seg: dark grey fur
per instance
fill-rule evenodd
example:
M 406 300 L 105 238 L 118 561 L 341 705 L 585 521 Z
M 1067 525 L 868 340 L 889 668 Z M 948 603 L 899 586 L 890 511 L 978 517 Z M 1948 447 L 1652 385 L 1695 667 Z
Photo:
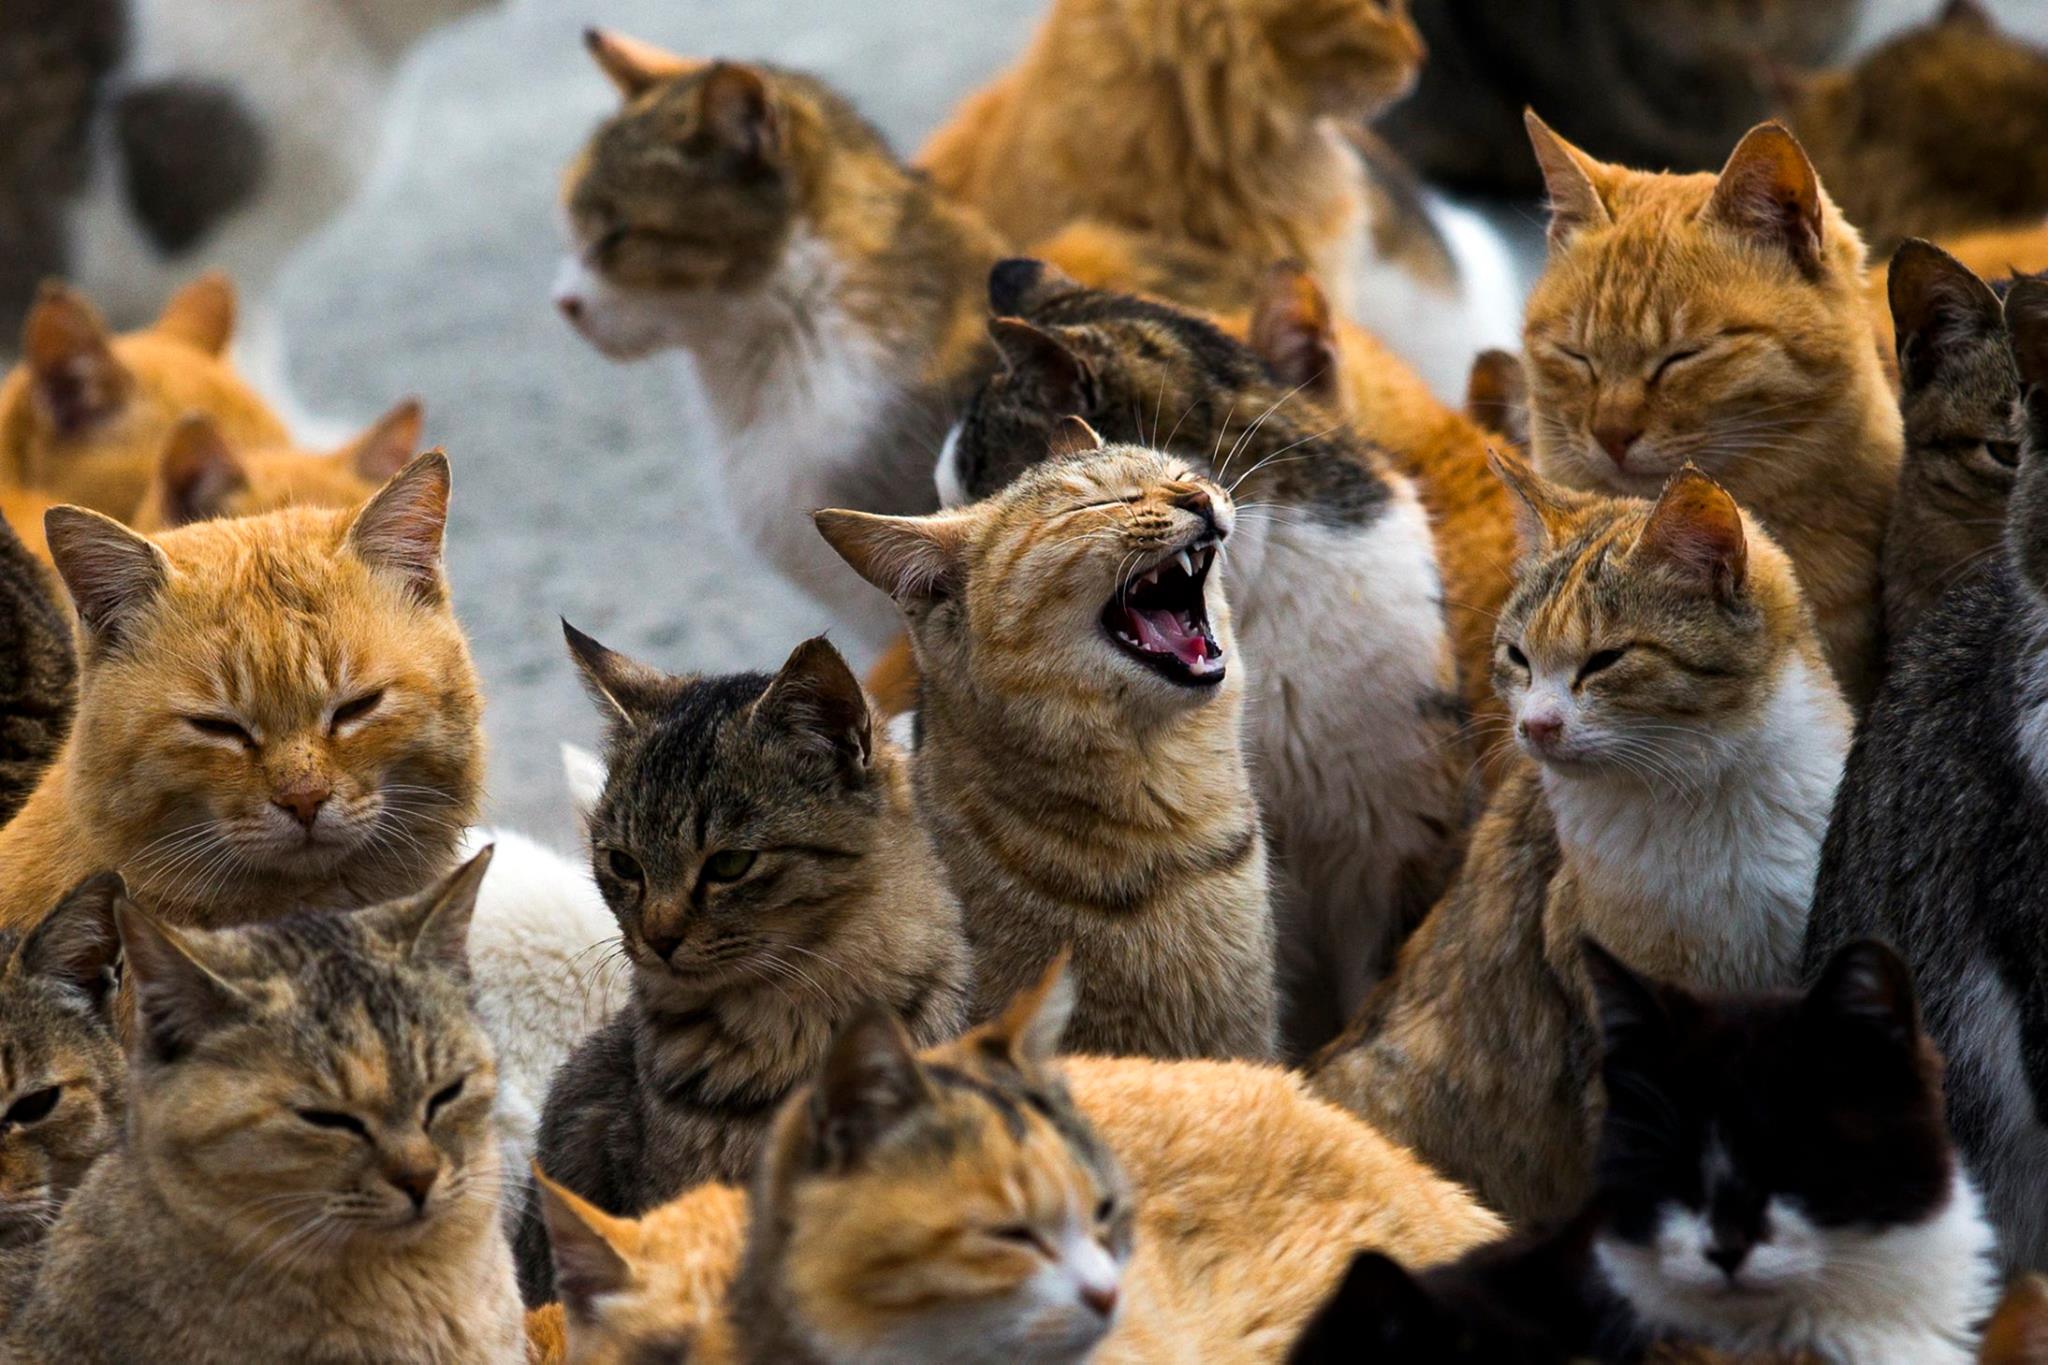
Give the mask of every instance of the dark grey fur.
M 56 592 L 53 575 L 29 552 L 5 521 L 0 519 L 0 825 L 12 818 L 61 747 L 75 701 L 76 665 L 70 616 Z M 30 913 L 39 907 L 19 907 L 21 913 Z
M 255 196 L 263 181 L 268 164 L 268 138 L 233 92 L 217 84 L 194 80 L 172 79 L 137 86 L 122 92 L 112 116 L 129 208 L 156 246 L 168 257 L 193 249 L 219 223 Z

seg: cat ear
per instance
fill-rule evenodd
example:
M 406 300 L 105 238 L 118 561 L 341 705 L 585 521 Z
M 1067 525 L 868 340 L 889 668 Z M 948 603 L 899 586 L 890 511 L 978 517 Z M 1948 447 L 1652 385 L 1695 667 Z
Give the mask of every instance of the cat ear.
M 101 872 L 78 884 L 25 936 L 8 961 L 7 971 L 51 980 L 85 994 L 98 1008 L 112 1000 L 121 943 L 114 910 L 125 898 L 125 885 L 119 873 Z
M 869 1007 L 835 1039 L 808 1103 L 815 1138 L 817 1162 L 825 1169 L 844 1170 L 853 1166 L 905 1117 L 931 1100 L 931 1090 L 899 1020 L 884 1008 Z
M 1939 17 L 1939 24 L 1962 26 L 1994 31 L 1996 24 L 1994 16 L 1979 0 L 1948 0 Z
M 154 1061 L 173 1062 L 201 1038 L 238 1014 L 245 1005 L 244 997 L 203 963 L 188 933 L 168 926 L 124 899 L 116 904 L 114 911 L 126 973 L 134 994 L 138 1043 Z
M 675 691 L 675 679 L 607 648 L 563 619 L 562 628 L 574 662 L 593 701 L 617 723 L 629 728 L 646 723 L 663 712 Z
M 649 43 L 607 30 L 591 27 L 583 31 L 583 42 L 586 49 L 625 99 L 630 101 L 654 86 L 702 70 L 706 62 L 670 53 Z
M 1066 458 L 1084 455 L 1103 449 L 1104 444 L 1102 436 L 1080 416 L 1071 414 L 1061 418 L 1056 424 L 1048 440 L 1048 452 L 1054 458 Z
M 2004 322 L 2011 342 L 2013 356 L 2022 381 L 2031 388 L 2048 388 L 2048 278 L 2021 275 L 2009 289 L 2003 307 Z
M 1487 349 L 1475 356 L 1469 376 L 1464 407 L 1465 415 L 1478 426 L 1521 447 L 1527 446 L 1527 397 L 1526 376 L 1519 356 L 1507 350 Z
M 543 1220 L 547 1230 L 555 1273 L 555 1286 L 566 1314 L 585 1325 L 597 1321 L 601 1299 L 633 1290 L 637 1282 L 635 1263 L 642 1247 L 638 1220 L 613 1217 L 547 1177 L 536 1163 L 533 1174 Z
M 753 720 L 777 730 L 794 734 L 835 757 L 850 776 L 865 771 L 872 754 L 872 723 L 868 701 L 860 683 L 837 650 L 821 635 L 798 645 L 752 710 Z
M 1811 276 L 1820 270 L 1823 234 L 1822 200 L 1818 178 L 1808 157 L 1792 133 L 1779 123 L 1767 121 L 1751 130 L 1736 147 L 1719 176 L 1713 195 L 1700 216 L 1702 220 L 1721 223 L 1785 251 L 1802 271 Z
M 227 275 L 219 271 L 209 271 L 175 292 L 168 301 L 152 328 L 158 334 L 176 339 L 212 355 L 222 355 L 232 337 L 236 320 L 237 302 L 235 287 Z
M 66 504 L 49 510 L 44 517 L 45 537 L 52 559 L 64 581 L 93 647 L 106 647 L 117 643 L 169 581 L 170 565 L 158 546 L 107 516 Z
M 363 505 L 349 527 L 347 542 L 357 557 L 374 569 L 399 574 L 418 599 L 431 605 L 445 599 L 445 585 L 442 575 L 442 556 L 452 477 L 446 455 L 435 449 L 410 462 Z
M 1518 533 L 1526 550 L 1534 551 L 1549 547 L 1567 535 L 1578 522 L 1582 496 L 1542 478 L 1519 455 L 1505 450 L 1488 447 L 1488 467 L 1514 497 Z
M 746 161 L 768 160 L 780 150 L 783 133 L 781 115 L 766 78 L 757 69 L 737 63 L 717 62 L 698 86 L 698 99 L 706 126 L 714 131 L 726 149 Z
M 1613 219 L 1600 190 L 1600 181 L 1608 176 L 1610 169 L 1560 137 L 1531 108 L 1524 111 L 1525 126 L 1546 185 L 1551 217 L 1547 237 L 1552 250 L 1560 247 L 1583 230 L 1611 225 Z
M 1666 1039 L 1672 1019 L 1656 984 L 1632 970 L 1590 936 L 1581 936 L 1579 941 L 1583 966 L 1593 992 L 1604 1050 L 1610 1055 L 1646 1045 L 1658 1046 Z
M 2040 1365 L 2048 1360 L 2048 1277 L 2035 1273 L 2015 1279 L 1985 1330 L 1978 1358 L 1979 1365 Z
M 1303 1331 L 1288 1356 L 1289 1365 L 1347 1365 L 1359 1359 L 1359 1343 L 1371 1340 L 1385 1347 L 1449 1348 L 1449 1341 L 1438 1341 L 1443 1313 L 1412 1274 L 1390 1257 L 1378 1251 L 1356 1252 L 1344 1276 Z M 1418 1352 L 1414 1358 L 1428 1358 Z
M 382 415 L 364 432 L 336 453 L 360 479 L 381 485 L 396 476 L 417 454 L 423 429 L 423 407 L 417 398 L 407 398 Z
M 1085 413 L 1094 410 L 1096 390 L 1094 375 L 1085 362 L 1054 335 L 1018 317 L 1000 316 L 992 318 L 987 326 L 1010 381 L 1027 386 L 1039 408 L 1050 414 Z
M 1929 384 L 1947 347 L 1978 338 L 2004 335 L 2003 304 L 1988 284 L 1946 252 L 1922 239 L 1910 238 L 1900 244 L 1888 265 L 1887 287 L 1901 373 L 1910 388 Z
M 1740 509 L 1727 490 L 1689 464 L 1668 480 L 1629 556 L 1630 562 L 1664 562 L 1699 578 L 1725 602 L 1740 592 L 1746 580 L 1747 544 Z
M 1055 1058 L 1075 1006 L 1075 987 L 1068 967 L 1070 954 L 1065 948 L 1052 961 L 1036 983 L 1022 991 L 1006 1005 L 1000 1015 L 981 1030 L 981 1047 L 1022 1067 L 1039 1067 Z
M 368 912 L 380 916 L 379 926 L 411 961 L 433 965 L 466 980 L 470 974 L 468 939 L 480 890 L 493 858 L 495 845 L 486 845 L 429 892 Z
M 940 597 L 957 591 L 964 568 L 965 546 L 977 513 L 971 507 L 920 517 L 895 517 L 829 508 L 814 514 L 814 522 L 827 543 L 862 577 L 900 602 Z
M 1920 1015 L 1911 970 L 1893 949 L 1876 939 L 1862 939 L 1843 945 L 1829 960 L 1807 996 L 1806 1007 L 1822 1017 L 1872 1027 L 1888 1040 L 1905 1046 L 1919 1037 Z
M 1254 301 L 1247 338 L 1249 346 L 1265 363 L 1279 382 L 1325 402 L 1338 395 L 1338 357 L 1334 321 L 1327 299 L 1314 277 L 1298 262 L 1277 263 L 1265 273 Z
M 997 316 L 1028 315 L 1047 302 L 1081 290 L 1084 286 L 1058 267 L 1042 259 L 1022 257 L 1000 259 L 991 269 L 988 280 L 988 294 L 991 314 Z
M 229 498 L 248 487 L 248 473 L 226 443 L 213 419 L 195 412 L 182 419 L 167 438 L 158 462 L 155 493 L 161 507 L 164 527 L 172 528 L 212 519 L 222 513 Z
M 61 284 L 45 282 L 23 325 L 22 350 L 30 381 L 30 392 L 37 411 L 59 435 L 75 435 L 115 415 L 125 406 L 134 383 L 131 374 L 111 351 L 111 335 L 94 309 L 83 297 Z

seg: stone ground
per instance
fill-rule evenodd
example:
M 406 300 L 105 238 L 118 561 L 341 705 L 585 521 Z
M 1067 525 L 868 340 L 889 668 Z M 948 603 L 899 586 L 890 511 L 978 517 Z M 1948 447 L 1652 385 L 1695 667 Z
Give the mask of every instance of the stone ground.
M 450 546 L 455 592 L 485 679 L 493 760 L 491 818 L 568 849 L 575 837 L 556 754 L 559 740 L 593 741 L 598 725 L 566 659 L 556 621 L 563 615 L 609 644 L 674 671 L 773 668 L 798 640 L 829 624 L 722 529 L 697 475 L 705 414 L 684 364 L 664 358 L 624 367 L 605 362 L 556 318 L 546 298 L 560 245 L 554 202 L 561 169 L 613 95 L 579 48 L 580 28 L 597 22 L 689 52 L 766 59 L 814 71 L 847 90 L 901 148 L 913 148 L 961 95 L 1003 64 L 1024 40 L 1043 0 L 929 0 L 891 5 L 824 0 L 511 0 L 436 37 L 417 56 L 393 110 L 393 143 L 383 176 L 294 262 L 280 288 L 297 396 L 311 411 L 364 420 L 408 392 L 426 399 L 429 439 L 447 446 L 457 474 Z M 1872 0 L 1869 26 L 1875 32 L 1933 9 L 1935 0 Z M 2037 0 L 1999 0 L 2008 17 L 2048 38 L 2048 7 Z M 1502 213 L 1528 259 L 1541 245 L 1530 214 Z

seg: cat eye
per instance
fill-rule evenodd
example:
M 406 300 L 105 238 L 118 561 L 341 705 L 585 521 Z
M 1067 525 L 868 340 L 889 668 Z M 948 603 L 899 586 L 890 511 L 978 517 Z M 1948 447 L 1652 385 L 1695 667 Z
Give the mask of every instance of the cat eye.
M 1569 360 L 1583 369 L 1588 376 L 1594 376 L 1596 372 L 1589 357 L 1579 352 L 1560 346 L 1557 350 Z
M 703 876 L 706 881 L 717 883 L 734 882 L 745 876 L 755 863 L 758 855 L 754 850 L 721 850 L 709 855 L 703 866 Z
M 1675 365 L 1696 357 L 1702 353 L 1697 347 L 1673 352 L 1665 356 L 1655 368 L 1649 380 L 1653 384 L 1662 378 L 1669 369 Z
M 588 259 L 597 262 L 601 262 L 611 255 L 624 241 L 628 235 L 628 229 L 621 227 L 615 227 L 606 232 L 594 241 L 588 249 Z
M 2019 461 L 2018 443 L 2007 441 L 1987 441 L 1983 442 L 1983 448 L 1996 463 L 2007 468 L 2017 468 Z
M 1626 649 L 1604 649 L 1596 652 L 1587 658 L 1578 671 L 1577 680 L 1582 681 L 1591 676 L 1610 668 L 1621 660 Z
M 31 1093 L 14 1102 L 0 1117 L 0 1128 L 33 1124 L 47 1118 L 53 1111 L 60 1097 L 61 1087 L 51 1086 Z
M 215 716 L 187 716 L 183 719 L 193 729 L 212 738 L 231 740 L 248 747 L 255 747 L 256 741 L 250 731 L 238 722 L 225 717 Z
M 309 1125 L 318 1128 L 348 1132 L 367 1139 L 369 1135 L 366 1125 L 352 1115 L 335 1111 L 307 1108 L 296 1110 L 298 1118 Z
M 1509 660 L 1513 665 L 1526 671 L 1530 668 L 1529 662 L 1522 650 L 1517 646 L 1511 643 L 1506 646 L 1506 653 Z
M 1096 1209 L 1095 1216 L 1097 1223 L 1107 1223 L 1113 1220 L 1116 1210 L 1116 1206 L 1113 1199 L 1106 1197 L 1101 1200 Z
M 992 1229 L 990 1235 L 999 1240 L 1037 1248 L 1041 1245 L 1040 1239 L 1034 1229 L 1027 1225 L 1005 1225 Z
M 467 1077 L 458 1079 L 438 1092 L 430 1098 L 427 1108 L 427 1118 L 430 1123 L 440 1109 L 460 1097 L 464 1089 Z
M 612 876 L 620 881 L 637 884 L 644 882 L 644 872 L 637 860 L 622 850 L 609 848 L 606 853 L 606 866 Z
M 342 726 L 365 717 L 379 706 L 384 698 L 384 690 L 380 688 L 363 694 L 336 707 L 330 719 L 329 733 L 333 734 Z

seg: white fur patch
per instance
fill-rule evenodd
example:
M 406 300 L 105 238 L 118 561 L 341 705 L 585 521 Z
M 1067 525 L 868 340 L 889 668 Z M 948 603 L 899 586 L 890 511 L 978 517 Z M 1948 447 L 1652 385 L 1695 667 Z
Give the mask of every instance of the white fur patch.
M 1426 212 L 1446 242 L 1457 271 L 1457 283 L 1452 293 L 1364 250 L 1356 280 L 1353 316 L 1366 320 L 1391 349 L 1417 371 L 1439 398 L 1455 407 L 1462 402 L 1473 358 L 1480 350 L 1493 347 L 1519 351 L 1524 290 L 1498 232 L 1478 214 L 1434 192 L 1424 192 Z
M 559 747 L 565 780 L 572 807 L 580 823 L 588 820 L 602 796 L 607 774 L 603 761 L 597 754 L 576 744 L 562 742 Z
M 949 429 L 943 441 L 934 472 L 934 480 L 941 507 L 948 508 L 963 506 L 971 501 L 960 475 L 958 456 L 958 447 L 963 423 L 955 422 Z

